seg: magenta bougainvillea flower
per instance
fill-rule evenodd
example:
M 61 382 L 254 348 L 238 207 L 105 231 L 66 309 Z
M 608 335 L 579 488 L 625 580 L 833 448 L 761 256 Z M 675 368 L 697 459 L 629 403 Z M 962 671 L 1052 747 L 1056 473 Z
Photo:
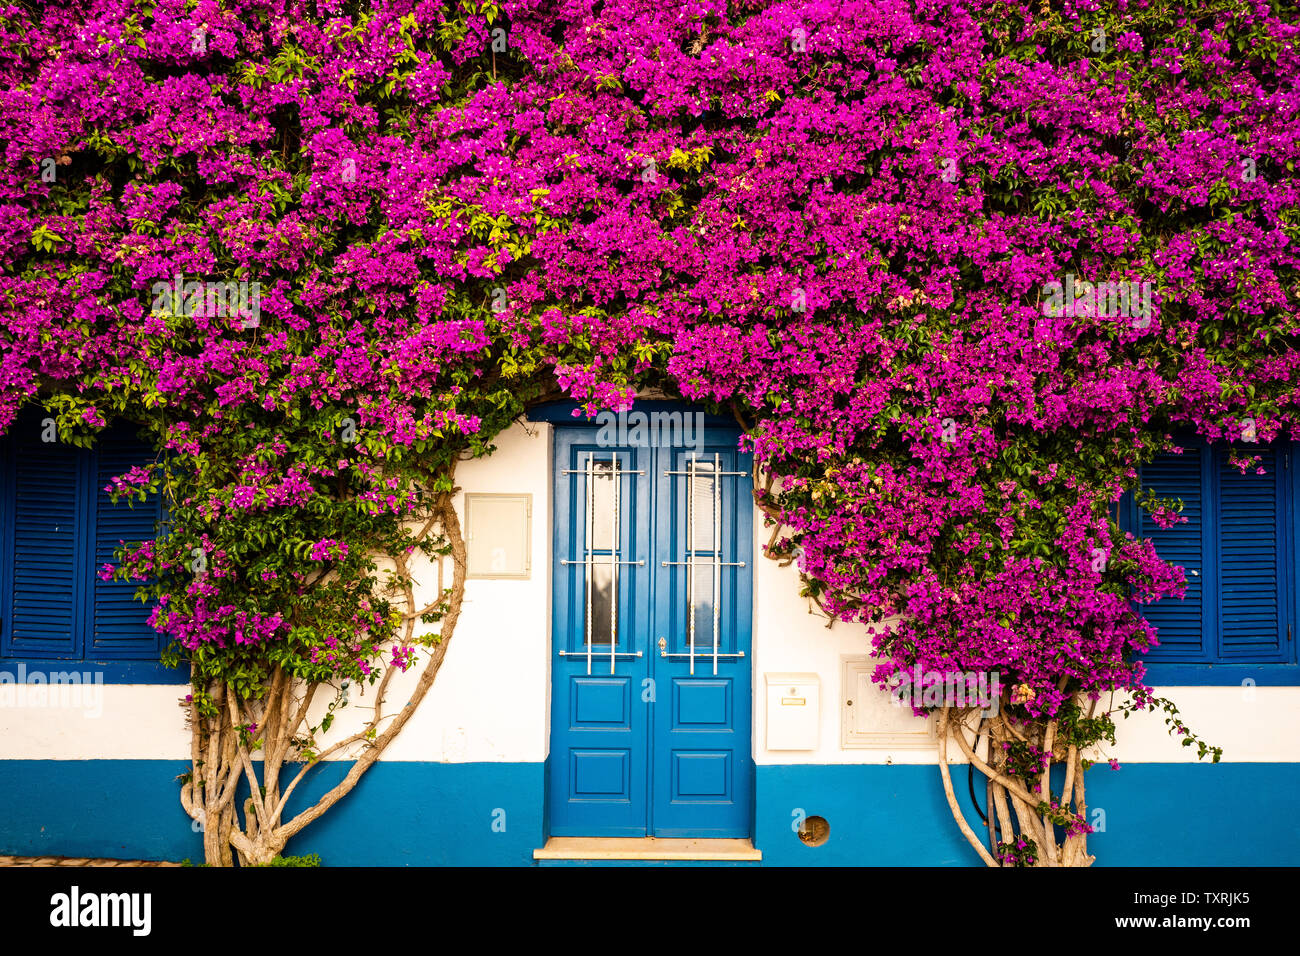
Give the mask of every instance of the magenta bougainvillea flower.
M 368 674 L 390 625 L 386 607 L 357 610 L 377 579 L 363 554 L 381 542 L 409 550 L 396 529 L 445 485 L 428 486 L 460 454 L 480 454 L 528 400 L 567 393 L 585 413 L 628 406 L 643 385 L 736 410 L 747 447 L 774 481 L 758 495 L 820 605 L 833 617 L 870 625 L 883 681 L 908 670 L 998 670 L 1028 714 L 1052 714 L 1071 693 L 1142 687 L 1141 653 L 1159 639 L 1131 602 L 1179 598 L 1183 574 L 1112 521 L 1113 504 L 1180 427 L 1218 442 L 1289 437 L 1296 415 L 1297 182 L 1300 145 L 1298 27 L 1267 4 L 936 2 L 808 0 L 790 3 L 506 0 L 502 3 L 98 0 L 0 9 L 0 109 L 5 169 L 0 185 L 0 425 L 33 399 L 44 400 L 65 433 L 92 432 L 117 415 L 145 424 L 176 484 L 169 542 L 125 560 L 124 570 L 163 582 L 153 621 L 186 648 L 296 642 L 304 665 Z M 141 490 L 139 471 L 112 485 L 122 496 Z

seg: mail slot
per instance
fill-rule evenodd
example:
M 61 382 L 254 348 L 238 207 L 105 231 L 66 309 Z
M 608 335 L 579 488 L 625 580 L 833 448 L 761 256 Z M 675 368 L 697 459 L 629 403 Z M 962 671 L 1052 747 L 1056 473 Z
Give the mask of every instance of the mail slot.
M 767 694 L 766 727 L 766 746 L 768 750 L 815 750 L 818 746 L 820 723 L 820 680 L 817 674 L 809 673 L 787 674 L 765 674 Z

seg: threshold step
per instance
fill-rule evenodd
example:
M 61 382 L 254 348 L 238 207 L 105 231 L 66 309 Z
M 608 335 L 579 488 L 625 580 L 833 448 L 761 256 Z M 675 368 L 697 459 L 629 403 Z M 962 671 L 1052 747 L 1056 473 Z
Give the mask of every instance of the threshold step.
M 645 861 L 697 861 L 742 862 L 761 861 L 762 855 L 749 839 L 701 838 L 615 838 L 551 837 L 544 847 L 534 850 L 534 860 Z

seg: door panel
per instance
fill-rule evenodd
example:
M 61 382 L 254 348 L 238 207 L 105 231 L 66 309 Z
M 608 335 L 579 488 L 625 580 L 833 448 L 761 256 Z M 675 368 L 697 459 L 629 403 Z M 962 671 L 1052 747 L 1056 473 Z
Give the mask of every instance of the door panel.
M 600 447 L 595 427 L 559 427 L 556 434 L 554 595 L 550 831 L 555 836 L 750 836 L 752 796 L 750 640 L 752 503 L 748 457 L 736 451 L 736 429 L 710 431 L 695 454 L 680 448 Z
M 645 649 L 649 620 L 641 610 L 649 606 L 649 485 L 646 477 L 649 449 L 607 449 L 595 444 L 595 429 L 566 429 L 557 436 L 555 464 L 555 545 L 553 646 L 551 831 L 553 835 L 646 836 L 648 769 L 642 755 L 647 751 L 648 715 L 640 700 L 646 665 Z
M 751 578 L 752 504 L 749 456 L 736 451 L 737 433 L 709 433 L 700 449 L 661 448 L 656 468 L 656 673 L 658 686 L 671 687 L 671 701 L 655 710 L 653 727 L 654 765 L 653 829 L 657 836 L 741 837 L 750 836 L 752 788 L 751 730 Z

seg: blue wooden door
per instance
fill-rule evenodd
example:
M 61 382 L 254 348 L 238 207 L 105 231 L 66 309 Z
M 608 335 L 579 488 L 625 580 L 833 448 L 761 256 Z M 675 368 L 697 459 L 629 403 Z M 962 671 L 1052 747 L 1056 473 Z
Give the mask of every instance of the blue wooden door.
M 550 833 L 559 836 L 747 837 L 752 828 L 751 681 L 750 676 L 752 503 L 749 456 L 738 453 L 736 429 L 710 429 L 693 448 L 601 445 L 594 427 L 561 427 L 556 429 L 552 724 L 549 796 Z
M 551 833 L 557 835 L 646 836 L 648 785 L 648 710 L 641 702 L 648 664 L 650 588 L 650 449 L 599 447 L 595 429 L 558 429 L 555 462 L 552 731 L 551 780 Z
M 749 457 L 736 451 L 736 433 L 707 433 L 703 449 L 662 448 L 656 470 L 655 650 L 653 658 L 657 699 L 652 722 L 654 834 L 666 837 L 749 837 L 752 795 L 751 725 L 752 501 Z

